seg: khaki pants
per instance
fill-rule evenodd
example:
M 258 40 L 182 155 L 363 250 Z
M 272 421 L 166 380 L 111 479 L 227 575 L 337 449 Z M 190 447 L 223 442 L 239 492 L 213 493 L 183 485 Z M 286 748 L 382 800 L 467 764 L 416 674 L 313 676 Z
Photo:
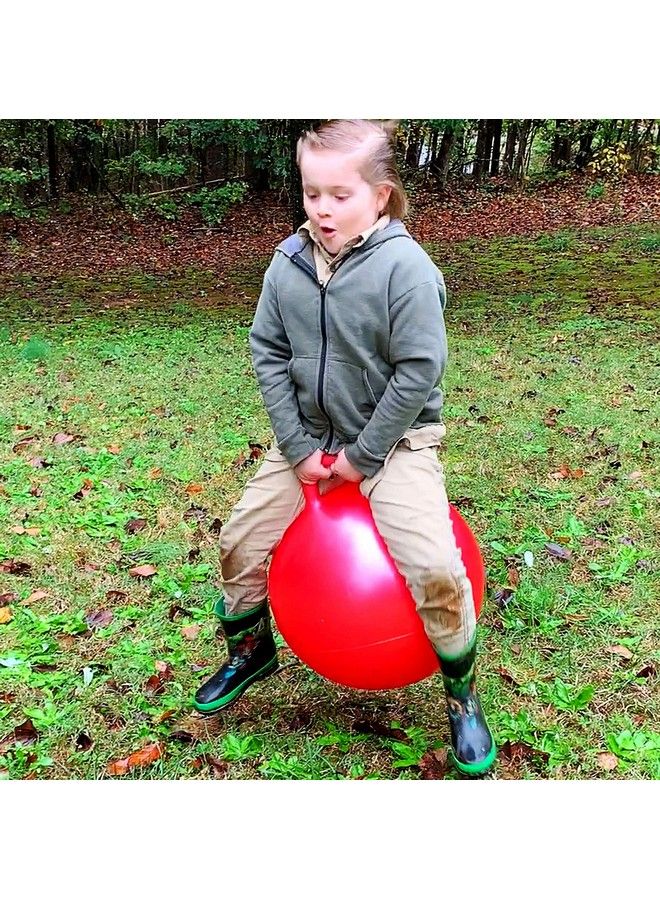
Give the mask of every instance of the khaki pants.
M 436 424 L 409 430 L 391 450 L 378 473 L 360 482 L 360 490 L 369 500 L 374 520 L 398 569 L 406 580 L 429 638 L 436 649 L 444 655 L 457 655 L 471 642 L 476 626 L 471 586 L 451 527 L 443 469 L 435 452 L 445 434 L 445 425 Z M 291 467 L 276 447 L 267 452 L 259 471 L 248 483 L 229 520 L 220 531 L 220 550 L 226 613 L 230 615 L 245 611 L 263 602 L 267 595 L 267 561 L 289 525 L 304 507 L 304 499 L 300 483 Z M 319 490 L 324 494 L 342 481 L 320 481 Z

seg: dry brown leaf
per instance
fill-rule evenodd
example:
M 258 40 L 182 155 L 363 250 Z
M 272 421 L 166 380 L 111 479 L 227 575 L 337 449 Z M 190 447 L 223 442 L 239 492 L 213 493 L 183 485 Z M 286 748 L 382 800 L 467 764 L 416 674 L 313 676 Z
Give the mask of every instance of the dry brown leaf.
M 202 485 L 198 484 L 192 483 L 185 488 L 185 492 L 190 495 L 194 495 L 203 492 L 204 489 Z
M 160 468 L 154 468 L 150 470 L 150 478 L 153 479 L 160 478 L 162 475 L 162 469 Z
M 137 518 L 139 519 L 132 519 L 127 522 L 125 526 L 125 531 L 130 534 L 136 533 L 144 529 L 147 525 L 146 519 Z
M 75 440 L 75 436 L 70 434 L 64 433 L 58 433 L 53 437 L 52 442 L 55 444 L 64 444 L 69 443 Z
M 422 780 L 436 780 L 443 779 L 449 770 L 447 749 L 443 748 L 432 750 L 424 754 L 420 760 L 419 765 L 420 773 Z
M 82 487 L 73 495 L 73 499 L 79 500 L 84 498 L 90 493 L 94 486 L 93 483 L 90 479 L 85 479 Z
M 99 609 L 86 615 L 85 620 L 89 628 L 93 630 L 104 628 L 112 622 L 114 615 L 111 610 Z
M 37 590 L 32 593 L 26 598 L 22 601 L 23 605 L 29 605 L 40 600 L 44 599 L 48 597 L 48 592 L 41 590 Z
M 128 757 L 110 762 L 106 768 L 107 775 L 120 776 L 125 774 L 133 768 L 149 765 L 159 759 L 163 754 L 163 748 L 161 744 L 157 742 L 149 745 L 129 755 Z
M 107 447 L 107 451 L 112 454 L 120 454 L 121 452 L 121 447 L 119 447 L 119 446 L 114 444 Z
M 11 609 L 9 606 L 0 607 L 0 624 L 6 624 L 12 620 L 13 614 Z
M 602 752 L 597 754 L 597 761 L 599 766 L 604 769 L 610 771 L 616 768 L 618 764 L 618 758 L 613 754 L 609 752 Z
M 628 648 L 622 645 L 613 645 L 607 647 L 606 650 L 610 652 L 618 655 L 622 657 L 627 660 L 630 660 L 633 656 L 633 652 Z
M 31 572 L 32 568 L 31 564 L 14 559 L 7 559 L 0 561 L 0 572 L 20 576 L 28 575 Z
M 144 564 L 146 565 L 137 566 L 129 569 L 129 575 L 136 577 L 151 577 L 157 573 L 156 567 L 150 564 Z
M 198 636 L 201 626 L 197 624 L 181 627 L 181 633 L 183 637 L 189 640 L 194 640 Z

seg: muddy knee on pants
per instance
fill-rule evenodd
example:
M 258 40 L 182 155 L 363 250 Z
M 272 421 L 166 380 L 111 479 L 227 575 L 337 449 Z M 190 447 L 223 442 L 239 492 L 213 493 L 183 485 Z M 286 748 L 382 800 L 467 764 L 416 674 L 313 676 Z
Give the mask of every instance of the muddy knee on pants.
M 462 605 L 458 586 L 455 578 L 448 571 L 434 572 L 429 580 L 425 581 L 421 587 L 424 595 L 423 607 L 420 611 L 423 615 L 446 633 L 456 633 L 463 627 Z

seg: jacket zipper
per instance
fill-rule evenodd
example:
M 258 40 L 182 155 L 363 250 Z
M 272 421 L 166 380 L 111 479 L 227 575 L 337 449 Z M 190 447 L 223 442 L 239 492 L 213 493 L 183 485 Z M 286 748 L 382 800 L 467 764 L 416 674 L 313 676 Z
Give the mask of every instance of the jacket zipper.
M 322 347 L 318 381 L 317 382 L 317 402 L 321 411 L 328 421 L 330 429 L 329 437 L 323 452 L 328 453 L 334 439 L 334 430 L 332 422 L 323 404 L 323 391 L 327 350 L 327 320 L 325 300 L 327 285 L 321 285 L 315 272 L 299 254 L 295 253 L 289 258 L 312 277 L 320 290 L 321 302 L 321 327 Z M 334 275 L 344 260 L 342 260 L 335 270 Z
M 325 298 L 326 294 L 326 286 L 320 286 L 321 306 L 321 326 L 322 348 L 317 387 L 317 402 L 321 410 L 328 420 L 330 427 L 330 433 L 328 441 L 324 448 L 324 452 L 328 452 L 334 439 L 334 432 L 332 422 L 329 417 L 323 403 L 323 388 L 327 351 L 327 331 L 326 308 Z

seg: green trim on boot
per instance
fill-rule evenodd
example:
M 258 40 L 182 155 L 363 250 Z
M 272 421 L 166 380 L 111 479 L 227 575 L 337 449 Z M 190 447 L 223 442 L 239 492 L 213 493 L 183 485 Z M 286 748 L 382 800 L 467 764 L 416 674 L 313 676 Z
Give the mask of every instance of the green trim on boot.
M 484 716 L 476 690 L 475 683 L 476 635 L 461 654 L 454 656 L 446 656 L 436 652 L 441 666 L 442 678 L 445 690 L 451 735 L 451 758 L 454 765 L 460 772 L 470 775 L 482 775 L 493 765 L 497 752 L 496 745 Z
M 271 629 L 268 605 L 266 601 L 253 609 L 233 616 L 225 615 L 223 597 L 215 603 L 215 612 L 220 620 L 229 655 L 219 670 L 199 687 L 192 701 L 194 708 L 205 714 L 213 713 L 229 705 L 240 697 L 250 685 L 276 671 L 279 666 L 276 648 Z

